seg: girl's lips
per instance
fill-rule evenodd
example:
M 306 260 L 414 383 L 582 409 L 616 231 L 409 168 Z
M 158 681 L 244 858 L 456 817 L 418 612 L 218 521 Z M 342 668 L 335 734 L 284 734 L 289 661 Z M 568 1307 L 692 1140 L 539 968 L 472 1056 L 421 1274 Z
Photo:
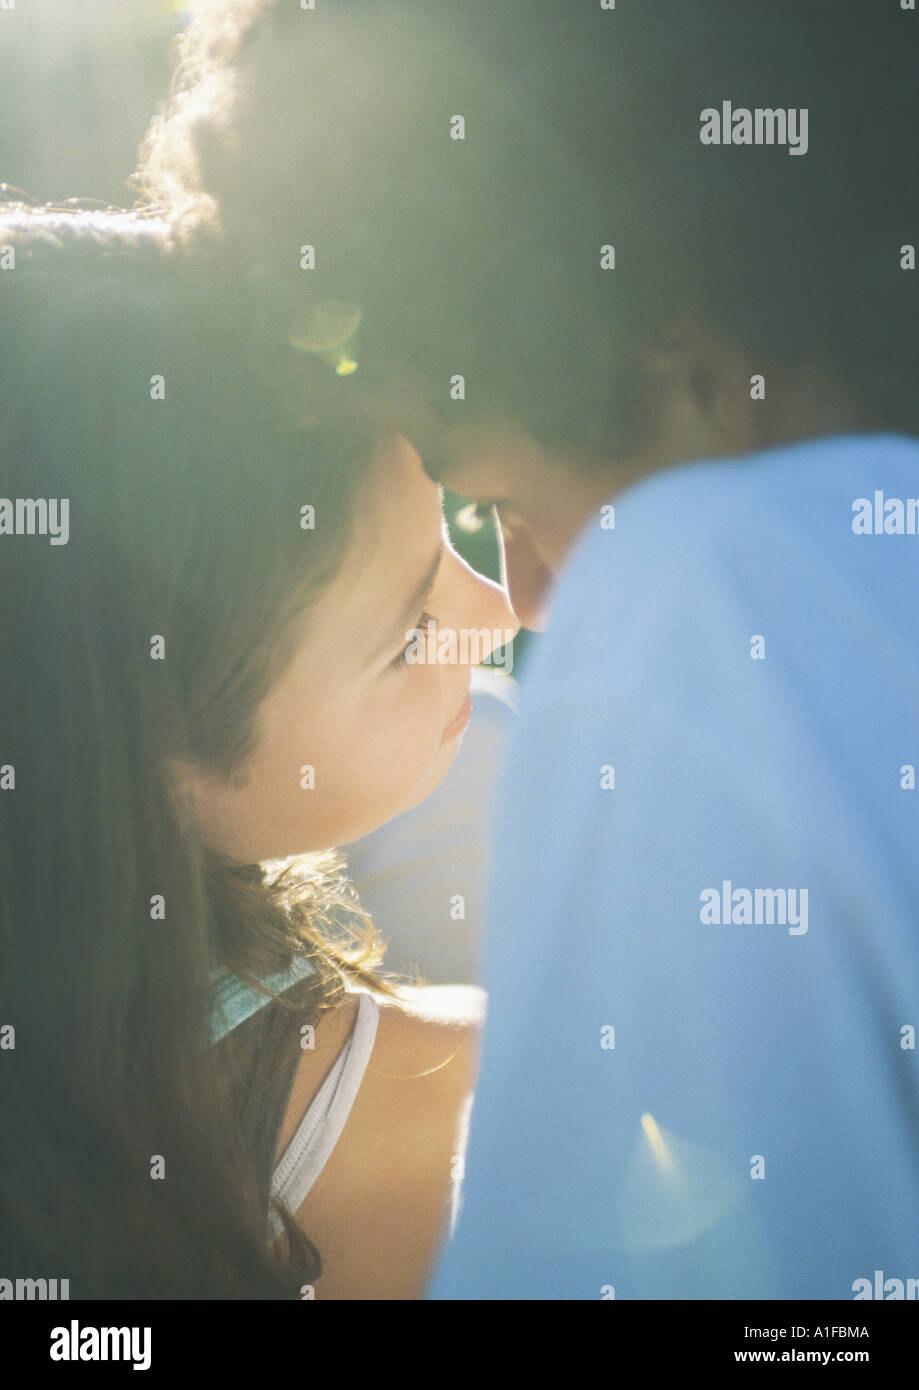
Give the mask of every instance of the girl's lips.
M 444 729 L 442 740 L 446 740 L 457 735 L 462 732 L 469 720 L 471 712 L 471 693 L 467 692 L 466 696 L 457 714 Z

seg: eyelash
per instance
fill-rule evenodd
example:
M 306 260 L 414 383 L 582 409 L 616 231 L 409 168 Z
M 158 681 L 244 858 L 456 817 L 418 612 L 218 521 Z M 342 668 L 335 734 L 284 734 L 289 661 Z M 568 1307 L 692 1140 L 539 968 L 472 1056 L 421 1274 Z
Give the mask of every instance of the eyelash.
M 412 635 L 400 653 L 390 663 L 391 668 L 399 670 L 408 666 L 407 653 L 414 640 L 414 634 L 420 630 L 426 634 L 431 625 L 437 622 L 436 618 L 430 613 L 423 611 L 420 616 Z

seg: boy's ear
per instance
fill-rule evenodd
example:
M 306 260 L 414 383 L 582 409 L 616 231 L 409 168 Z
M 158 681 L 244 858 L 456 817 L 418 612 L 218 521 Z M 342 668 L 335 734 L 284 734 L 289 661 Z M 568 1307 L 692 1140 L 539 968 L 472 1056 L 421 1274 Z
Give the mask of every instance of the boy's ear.
M 740 455 L 756 448 L 763 437 L 764 415 L 758 415 L 751 393 L 751 376 L 755 370 L 745 351 L 708 328 L 697 311 L 688 311 L 668 323 L 647 346 L 644 356 L 651 409 L 657 421 L 658 451 L 675 463 L 695 457 Z

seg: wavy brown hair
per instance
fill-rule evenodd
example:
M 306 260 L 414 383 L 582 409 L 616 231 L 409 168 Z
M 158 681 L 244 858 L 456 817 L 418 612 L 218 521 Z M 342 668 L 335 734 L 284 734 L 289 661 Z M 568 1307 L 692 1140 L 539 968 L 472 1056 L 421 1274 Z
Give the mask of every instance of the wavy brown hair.
M 163 224 L 123 214 L 6 206 L 0 210 L 4 334 L 0 348 L 0 490 L 6 497 L 70 499 L 70 541 L 54 547 L 41 535 L 0 535 L 0 764 L 14 772 L 0 795 L 0 1024 L 10 1026 L 0 1058 L 0 1241 L 4 1270 L 25 1277 L 69 1277 L 72 1298 L 293 1298 L 322 1272 L 319 1253 L 287 1212 L 278 1248 L 267 1246 L 268 1187 L 279 1113 L 299 1048 L 300 1028 L 336 1005 L 349 978 L 391 989 L 376 971 L 380 950 L 333 857 L 297 861 L 279 872 L 231 863 L 208 851 L 167 776 L 169 758 L 190 759 L 227 776 L 244 770 L 258 705 L 292 652 L 297 620 L 341 564 L 359 485 L 376 447 L 373 424 L 346 410 L 329 418 L 303 413 L 296 365 L 269 351 L 245 286 L 175 252 Z M 223 967 L 250 981 L 283 970 L 303 951 L 315 962 L 314 974 L 210 1048 L 211 974 Z M 298 529 L 304 502 L 316 507 L 316 531 Z M 150 660 L 153 635 L 166 639 L 166 660 Z M 151 400 L 152 376 L 165 378 L 165 399 Z M 150 1176 L 154 1156 L 165 1159 L 165 1181 Z M 150 909 L 155 894 L 166 901 L 162 921 Z

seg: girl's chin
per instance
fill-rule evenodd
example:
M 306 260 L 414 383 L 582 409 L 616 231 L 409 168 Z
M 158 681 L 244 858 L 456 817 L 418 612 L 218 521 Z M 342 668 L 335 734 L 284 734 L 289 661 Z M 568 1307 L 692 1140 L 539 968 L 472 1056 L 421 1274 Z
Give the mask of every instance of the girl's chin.
M 463 729 L 441 743 L 435 755 L 427 775 L 402 806 L 387 819 L 390 820 L 416 808 L 429 798 L 437 789 L 449 771 L 462 743 L 462 735 Z
M 449 771 L 461 745 L 463 728 L 449 738 L 445 738 L 436 751 L 426 775 L 419 785 L 381 819 L 376 819 L 353 828 L 345 827 L 335 841 L 319 846 L 312 845 L 293 850 L 285 854 L 274 854 L 257 860 L 265 867 L 282 864 L 291 859 L 309 855 L 318 855 L 352 844 L 373 834 L 398 817 L 417 808 L 435 792 Z M 249 859 L 241 862 L 251 863 L 256 861 Z

